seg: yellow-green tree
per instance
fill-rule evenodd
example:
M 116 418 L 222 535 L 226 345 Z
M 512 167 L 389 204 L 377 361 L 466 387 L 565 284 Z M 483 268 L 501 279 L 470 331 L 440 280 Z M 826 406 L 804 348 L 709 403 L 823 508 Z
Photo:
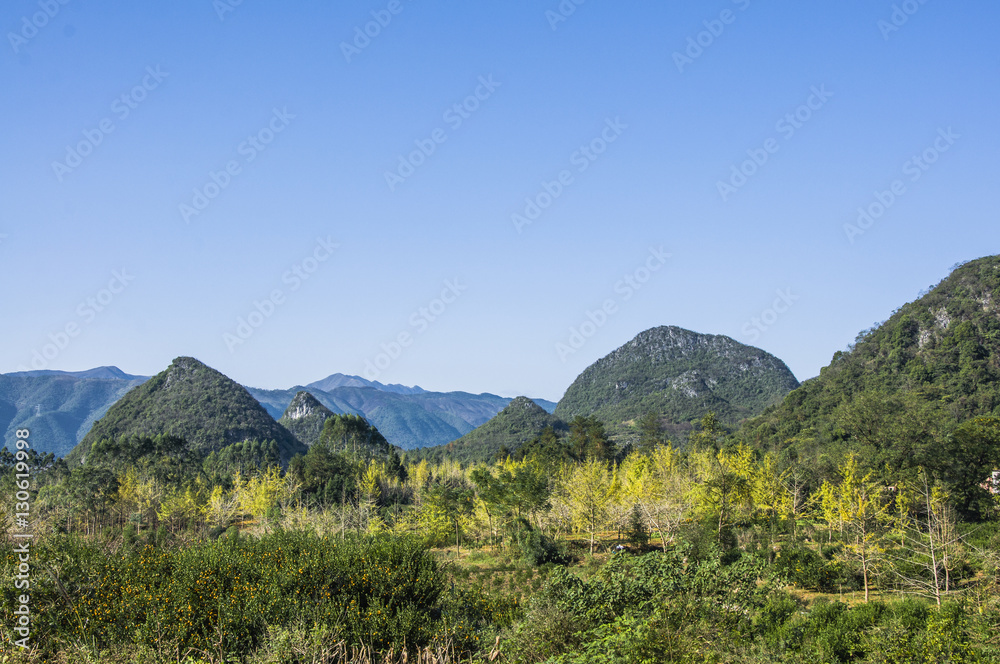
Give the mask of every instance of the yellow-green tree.
M 203 481 L 199 479 L 194 483 L 184 488 L 174 488 L 162 501 L 156 514 L 160 520 L 167 523 L 175 533 L 179 527 L 187 526 L 202 516 L 208 497 Z
M 614 473 L 605 461 L 595 458 L 591 458 L 581 463 L 569 466 L 563 477 L 563 486 L 574 521 L 588 532 L 590 537 L 590 553 L 593 553 L 596 536 L 607 516 L 608 508 L 616 498 L 620 486 Z
M 619 471 L 623 499 L 630 505 L 637 505 L 647 522 L 650 529 L 659 534 L 664 549 L 682 522 L 688 515 L 693 507 L 691 488 L 693 484 L 692 477 L 674 449 L 669 446 L 655 446 L 648 454 L 630 454 L 622 464 Z
M 151 519 L 156 513 L 164 494 L 163 487 L 153 478 L 141 474 L 135 467 L 131 466 L 118 476 L 118 489 L 114 497 L 116 505 L 123 516 L 123 520 L 127 519 L 128 515 L 138 513 L 139 519 L 139 528 L 141 529 L 144 516 Z
M 869 602 L 869 593 L 872 582 L 885 556 L 884 538 L 890 519 L 890 501 L 885 499 L 884 488 L 873 479 L 873 473 L 862 475 L 858 465 L 856 456 L 852 454 L 839 468 L 840 482 L 837 486 L 825 481 L 819 492 L 823 514 L 831 528 L 835 525 L 829 519 L 835 519 L 841 527 L 847 540 L 845 544 L 846 558 L 859 566 L 862 572 L 865 592 L 865 602 Z
M 697 495 L 699 507 L 703 514 L 714 517 L 717 523 L 717 537 L 721 540 L 723 530 L 733 523 L 741 510 L 750 511 L 753 506 L 753 479 L 754 469 L 753 452 L 748 448 L 741 446 L 732 451 L 723 450 L 716 452 L 706 448 L 693 454 L 692 459 L 697 479 Z

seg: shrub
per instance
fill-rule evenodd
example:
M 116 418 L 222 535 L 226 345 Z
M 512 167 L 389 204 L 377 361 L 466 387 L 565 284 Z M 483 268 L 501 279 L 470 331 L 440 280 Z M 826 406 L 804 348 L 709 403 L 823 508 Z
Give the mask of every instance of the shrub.
M 790 582 L 802 588 L 822 592 L 837 592 L 838 583 L 842 581 L 839 564 L 828 561 L 814 550 L 804 547 L 783 548 L 776 556 L 773 563 L 775 571 Z

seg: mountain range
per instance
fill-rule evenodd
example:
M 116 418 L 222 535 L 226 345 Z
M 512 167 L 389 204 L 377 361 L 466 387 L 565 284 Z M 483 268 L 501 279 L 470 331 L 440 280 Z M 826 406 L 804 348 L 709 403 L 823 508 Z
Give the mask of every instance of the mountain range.
M 334 414 L 360 414 L 375 425 L 391 443 L 404 449 L 443 444 L 459 438 L 487 421 L 506 406 L 512 399 L 490 394 L 475 395 L 463 392 L 429 392 L 417 386 L 388 385 L 355 376 L 336 373 L 318 381 L 284 390 L 246 388 L 274 419 L 280 419 L 299 391 L 307 391 Z M 116 367 L 101 367 L 85 371 L 73 372 L 47 370 L 0 374 L 0 426 L 5 442 L 12 442 L 17 428 L 30 428 L 37 450 L 65 456 L 84 438 L 94 422 L 130 390 L 146 382 L 150 377 L 128 374 Z M 556 403 L 538 399 L 538 403 L 551 412 Z
M 30 427 L 38 449 L 65 455 L 78 443 L 106 436 L 176 433 L 205 448 L 225 444 L 244 436 L 277 441 L 284 458 L 305 448 L 332 414 L 360 413 L 400 449 L 439 446 L 427 454 L 480 455 L 520 445 L 547 426 L 558 429 L 580 414 L 601 420 L 613 436 L 634 430 L 637 420 L 653 412 L 673 440 L 682 439 L 708 410 L 751 446 L 820 459 L 840 458 L 846 449 L 860 450 L 888 468 L 930 458 L 951 441 L 951 431 L 973 418 L 1000 413 L 1000 257 L 990 256 L 957 266 L 947 278 L 898 310 L 885 322 L 861 333 L 848 350 L 836 352 L 818 376 L 800 385 L 785 365 L 771 354 L 725 337 L 665 326 L 645 331 L 583 371 L 558 404 L 482 394 L 428 392 L 420 388 L 381 384 L 341 374 L 287 390 L 246 389 L 191 358 L 178 358 L 168 370 L 149 380 L 108 366 L 77 373 L 50 371 L 0 375 L 0 421 L 10 442 L 15 428 Z M 192 387 L 178 394 L 167 389 L 172 380 Z M 225 410 L 234 403 L 238 414 Z

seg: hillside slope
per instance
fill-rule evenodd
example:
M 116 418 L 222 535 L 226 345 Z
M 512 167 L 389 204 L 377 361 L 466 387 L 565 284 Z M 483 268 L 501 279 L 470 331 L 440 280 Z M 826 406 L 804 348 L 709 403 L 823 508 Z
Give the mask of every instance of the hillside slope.
M 834 444 L 857 444 L 887 452 L 889 446 L 895 447 L 894 456 L 916 453 L 918 447 L 936 444 L 959 423 L 977 416 L 1000 415 L 1000 256 L 992 256 L 964 263 L 922 297 L 897 309 L 887 321 L 859 335 L 850 350 L 838 352 L 820 374 L 789 394 L 782 402 L 746 424 L 740 434 L 754 445 L 782 449 L 788 447 L 827 449 Z
M 108 408 L 131 389 L 145 381 L 145 377 L 128 375 L 113 367 L 102 367 L 84 372 L 35 371 L 0 375 L 0 431 L 4 431 L 4 443 L 13 443 L 16 429 L 27 428 L 31 430 L 33 443 L 41 452 L 51 452 L 63 457 L 80 441 L 95 420 L 104 415 Z

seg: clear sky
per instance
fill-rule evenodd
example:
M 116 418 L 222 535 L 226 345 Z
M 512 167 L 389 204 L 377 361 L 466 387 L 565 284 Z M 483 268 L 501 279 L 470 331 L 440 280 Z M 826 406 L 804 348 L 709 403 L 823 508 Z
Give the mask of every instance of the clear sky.
M 26 368 L 78 370 L 109 364 L 135 374 L 156 374 L 178 355 L 192 355 L 245 384 L 279 389 L 339 372 L 436 389 L 557 398 L 583 368 L 651 326 L 675 325 L 756 345 L 783 359 L 801 381 L 812 376 L 862 331 L 945 276 L 956 262 L 998 253 L 1000 5 L 991 0 L 862 0 L 677 2 L 413 0 L 339 2 L 7 0 L 0 11 L 0 265 L 5 323 L 0 330 L 0 373 Z

